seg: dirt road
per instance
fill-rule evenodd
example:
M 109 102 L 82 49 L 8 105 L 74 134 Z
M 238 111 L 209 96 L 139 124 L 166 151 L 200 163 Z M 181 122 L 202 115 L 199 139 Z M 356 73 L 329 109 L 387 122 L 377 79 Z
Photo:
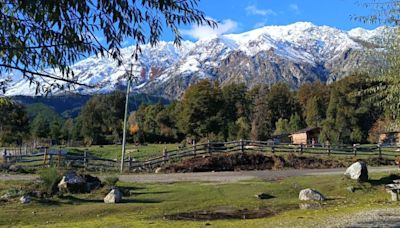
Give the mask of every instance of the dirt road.
M 143 174 L 119 175 L 120 181 L 142 183 L 165 183 L 182 182 L 186 181 L 191 182 L 217 182 L 224 183 L 235 182 L 254 179 L 269 180 L 273 180 L 297 176 L 309 176 L 316 175 L 314 176 L 327 175 L 340 175 L 344 173 L 345 169 L 341 168 L 336 169 L 308 169 L 296 170 L 292 169 L 272 171 L 273 170 L 253 171 L 223 172 L 186 173 L 160 174 Z M 24 175 L 0 174 L 0 180 L 32 180 L 38 177 L 35 175 Z M 387 166 L 383 167 L 369 167 L 369 173 L 378 172 L 386 172 L 399 170 L 398 168 L 393 166 Z M 104 178 L 106 176 L 100 176 L 100 178 Z

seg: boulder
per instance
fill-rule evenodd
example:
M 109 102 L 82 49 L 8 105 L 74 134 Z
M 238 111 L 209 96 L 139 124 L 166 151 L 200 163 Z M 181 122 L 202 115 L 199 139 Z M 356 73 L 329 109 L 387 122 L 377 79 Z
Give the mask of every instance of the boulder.
M 101 180 L 97 177 L 86 174 L 87 175 L 83 175 L 84 180 L 85 178 L 86 186 L 86 190 L 87 192 L 91 192 L 93 190 L 101 188 L 102 186 Z
M 20 198 L 20 202 L 23 204 L 27 204 L 31 202 L 31 198 L 28 196 L 23 196 Z
M 104 203 L 117 203 L 121 202 L 122 198 L 122 194 L 118 188 L 113 188 L 107 195 L 104 199 Z
M 95 189 L 97 189 L 101 187 L 101 181 L 96 177 L 94 177 L 90 175 L 79 175 L 75 172 L 74 171 L 70 171 L 65 175 L 63 176 L 61 181 L 59 182 L 58 187 L 60 192 L 77 193 L 88 193 Z
M 7 193 L 1 196 L 0 197 L 0 201 L 4 201 L 4 202 L 8 201 L 12 198 L 11 194 Z
M 162 172 L 162 168 L 161 167 L 157 167 L 159 168 L 155 169 L 155 174 L 158 174 Z
M 350 192 L 354 193 L 356 190 L 353 186 L 348 187 L 346 189 Z
M 20 166 L 16 165 L 12 164 L 14 165 L 10 165 L 8 169 L 10 172 L 21 173 L 25 173 L 26 171 Z
M 365 181 L 369 180 L 368 179 L 368 172 L 367 165 L 365 162 L 359 161 L 355 163 L 353 163 L 350 167 L 349 166 L 344 174 L 344 175 L 354 180 Z
M 327 199 L 319 192 L 315 190 L 311 189 L 304 189 L 300 191 L 299 195 L 299 199 L 303 201 L 313 200 L 316 201 L 323 201 Z

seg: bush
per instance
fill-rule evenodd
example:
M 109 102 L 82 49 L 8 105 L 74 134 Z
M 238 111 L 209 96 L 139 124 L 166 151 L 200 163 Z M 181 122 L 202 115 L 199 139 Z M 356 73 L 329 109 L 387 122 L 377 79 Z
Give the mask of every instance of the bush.
M 115 176 L 108 176 L 110 177 L 106 177 L 104 181 L 104 184 L 109 187 L 112 187 L 116 185 L 116 184 L 119 180 L 119 178 Z
M 41 190 L 51 195 L 57 192 L 58 191 L 57 184 L 61 181 L 62 177 L 62 175 L 58 171 L 56 168 L 52 167 L 51 168 L 47 168 L 43 169 L 38 172 L 39 176 L 39 178 L 41 181 Z

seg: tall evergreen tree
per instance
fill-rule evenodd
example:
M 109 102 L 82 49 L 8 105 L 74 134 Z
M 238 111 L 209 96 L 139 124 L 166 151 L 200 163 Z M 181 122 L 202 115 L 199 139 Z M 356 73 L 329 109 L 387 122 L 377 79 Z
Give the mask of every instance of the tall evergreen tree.
M 222 126 L 224 122 L 222 114 L 223 114 L 222 110 L 224 106 L 221 90 L 216 82 L 212 82 L 207 80 L 203 80 L 198 83 L 191 86 L 187 89 L 183 97 L 181 107 L 181 112 L 179 113 L 178 124 L 179 129 L 188 136 L 192 136 L 198 138 L 206 138 L 215 135 L 223 137 L 221 133 Z
M 29 121 L 28 116 L 24 107 L 6 98 L 1 98 L 0 107 L 0 145 L 15 144 L 21 144 L 24 138 L 29 135 Z
M 32 122 L 31 127 L 31 135 L 37 139 L 41 139 L 48 138 L 50 134 L 49 122 L 48 121 L 44 115 L 40 113 L 40 114 L 35 117 Z

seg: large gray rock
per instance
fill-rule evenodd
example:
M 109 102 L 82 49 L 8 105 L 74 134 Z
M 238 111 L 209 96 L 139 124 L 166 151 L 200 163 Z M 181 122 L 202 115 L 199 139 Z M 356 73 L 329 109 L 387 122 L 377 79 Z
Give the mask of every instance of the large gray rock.
M 27 204 L 31 202 L 31 200 L 30 196 L 22 196 L 20 199 L 21 204 Z
M 60 192 L 68 192 L 73 193 L 84 192 L 85 187 L 86 183 L 84 178 L 78 175 L 74 172 L 69 172 L 63 176 L 61 181 L 59 182 L 58 187 Z
M 354 180 L 365 181 L 369 180 L 368 179 L 368 172 L 367 165 L 365 162 L 359 161 L 355 163 L 353 163 L 350 167 L 349 166 L 344 174 L 344 175 Z
M 312 200 L 317 201 L 323 201 L 327 199 L 319 192 L 315 190 L 311 189 L 304 189 L 300 191 L 299 196 L 299 200 L 306 201 Z
M 74 171 L 70 171 L 61 178 L 63 179 L 59 182 L 58 187 L 60 192 L 79 193 L 88 193 L 95 189 L 97 189 L 102 186 L 101 185 L 101 181 L 96 177 L 95 177 L 88 175 L 79 175 L 75 172 Z
M 107 195 L 104 199 L 104 203 L 117 203 L 121 202 L 122 198 L 122 194 L 118 188 L 113 188 Z

